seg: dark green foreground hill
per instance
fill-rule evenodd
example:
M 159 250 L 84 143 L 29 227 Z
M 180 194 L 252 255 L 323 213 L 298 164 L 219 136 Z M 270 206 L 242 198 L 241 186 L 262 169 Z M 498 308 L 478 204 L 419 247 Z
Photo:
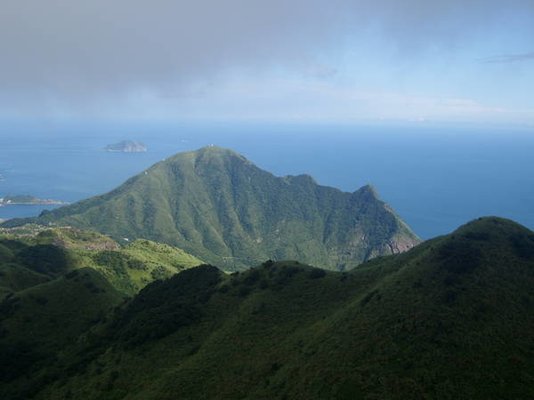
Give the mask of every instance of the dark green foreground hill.
M 484 218 L 465 225 L 452 234 L 428 241 L 405 253 L 372 260 L 349 272 L 329 272 L 293 262 L 267 262 L 246 272 L 227 275 L 211 265 L 193 268 L 148 286 L 57 355 L 54 360 L 22 377 L 4 377 L 0 386 L 1 398 L 74 399 L 384 399 L 534 399 L 534 233 L 513 222 L 496 218 Z
M 412 247 L 420 241 L 391 208 L 379 200 L 374 190 L 369 185 L 351 193 L 319 185 L 308 175 L 277 177 L 260 169 L 240 155 L 231 151 L 212 146 L 195 151 L 178 154 L 153 166 L 109 193 L 48 212 L 34 221 L 41 224 L 53 223 L 91 229 L 108 234 L 118 240 L 143 238 L 174 245 L 204 260 L 227 270 L 234 270 L 249 267 L 267 259 L 296 259 L 328 269 L 348 269 L 372 257 L 401 252 Z M 7 221 L 8 226 L 21 221 Z

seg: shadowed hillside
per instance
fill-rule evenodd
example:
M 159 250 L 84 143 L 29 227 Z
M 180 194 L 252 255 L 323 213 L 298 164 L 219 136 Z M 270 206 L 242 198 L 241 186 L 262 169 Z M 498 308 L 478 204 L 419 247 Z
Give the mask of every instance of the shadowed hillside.
M 293 262 L 267 262 L 246 272 L 226 275 L 210 265 L 189 269 L 167 280 L 149 285 L 105 321 L 95 325 L 90 334 L 58 356 L 57 363 L 40 371 L 41 378 L 26 385 L 41 399 L 177 399 L 233 398 L 254 399 L 525 399 L 534 397 L 534 233 L 510 221 L 496 218 L 484 218 L 465 225 L 450 235 L 428 241 L 405 253 L 372 260 L 349 272 L 329 272 Z M 15 385 L 7 383 L 3 387 L 6 392 Z

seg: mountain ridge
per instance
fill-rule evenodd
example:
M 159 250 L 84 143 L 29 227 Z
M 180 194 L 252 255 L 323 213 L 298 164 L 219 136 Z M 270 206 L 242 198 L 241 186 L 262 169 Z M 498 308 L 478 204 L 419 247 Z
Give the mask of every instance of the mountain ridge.
M 88 400 L 104 398 L 139 399 L 207 398 L 280 399 L 423 399 L 428 398 L 474 400 L 531 398 L 534 394 L 534 339 L 531 334 L 534 323 L 534 293 L 534 232 L 511 221 L 494 217 L 487 217 L 468 223 L 449 234 L 429 240 L 404 253 L 375 258 L 348 272 L 325 271 L 293 261 L 268 262 L 246 271 L 229 275 L 209 265 L 188 269 L 168 279 L 148 285 L 136 296 L 96 323 L 90 331 L 63 351 L 51 365 L 42 366 L 17 390 L 17 380 L 0 385 L 0 393 L 25 393 L 27 398 L 46 399 L 83 398 Z

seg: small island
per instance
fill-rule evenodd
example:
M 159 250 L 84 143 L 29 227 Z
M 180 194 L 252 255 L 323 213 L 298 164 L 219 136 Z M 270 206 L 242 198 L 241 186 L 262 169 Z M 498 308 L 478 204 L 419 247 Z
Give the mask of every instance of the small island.
M 108 145 L 105 147 L 105 151 L 110 152 L 136 153 L 143 152 L 147 152 L 147 146 L 140 142 L 128 140 L 126 140 L 113 144 Z
M 4 197 L 0 197 L 0 207 L 12 205 L 63 205 L 68 203 L 59 200 L 47 199 L 41 199 L 33 196 L 27 195 L 9 195 Z

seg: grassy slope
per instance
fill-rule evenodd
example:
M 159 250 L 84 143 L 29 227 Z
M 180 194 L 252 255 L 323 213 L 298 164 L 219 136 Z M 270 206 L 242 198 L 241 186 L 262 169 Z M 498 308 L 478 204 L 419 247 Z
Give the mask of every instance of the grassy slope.
M 241 274 L 226 276 L 213 267 L 192 268 L 166 281 L 148 286 L 108 323 L 100 325 L 84 338 L 90 345 L 70 348 L 57 363 L 65 375 L 40 393 L 39 398 L 130 399 L 220 398 L 245 399 L 418 399 L 525 399 L 534 397 L 534 292 L 534 234 L 517 224 L 497 218 L 487 218 L 466 225 L 451 235 L 429 241 L 404 254 L 373 260 L 348 273 L 325 272 L 295 263 L 270 263 Z
M 155 165 L 110 193 L 51 211 L 38 219 L 40 223 L 56 222 L 79 227 L 89 227 L 111 235 L 117 240 L 143 238 L 175 245 L 200 258 L 229 270 L 240 269 L 268 259 L 296 259 L 331 269 L 344 267 L 349 268 L 371 257 L 404 250 L 419 242 L 417 238 L 389 207 L 379 200 L 374 190 L 367 186 L 351 194 L 316 184 L 311 177 L 303 175 L 279 178 L 258 168 L 237 153 L 215 147 L 207 147 L 195 152 L 182 153 Z
M 3 230 L 0 234 L 0 288 L 4 295 L 54 279 L 60 275 L 74 269 L 89 267 L 99 272 L 119 291 L 128 296 L 133 295 L 149 283 L 157 279 L 165 279 L 182 270 L 201 264 L 201 261 L 178 248 L 145 240 L 136 240 L 122 247 L 108 237 L 95 232 L 66 227 L 46 228 L 33 225 L 27 225 L 20 228 Z
M 97 233 L 70 228 L 45 228 L 37 226 L 25 226 L 17 229 L 3 230 L 0 237 L 0 382 L 0 398 L 27 398 L 35 390 L 46 383 L 54 373 L 47 367 L 44 377 L 39 373 L 43 367 L 52 364 L 63 348 L 74 345 L 80 336 L 98 322 L 105 319 L 110 310 L 154 280 L 167 278 L 181 271 L 200 264 L 199 260 L 177 248 L 140 239 L 123 247 L 107 237 Z

